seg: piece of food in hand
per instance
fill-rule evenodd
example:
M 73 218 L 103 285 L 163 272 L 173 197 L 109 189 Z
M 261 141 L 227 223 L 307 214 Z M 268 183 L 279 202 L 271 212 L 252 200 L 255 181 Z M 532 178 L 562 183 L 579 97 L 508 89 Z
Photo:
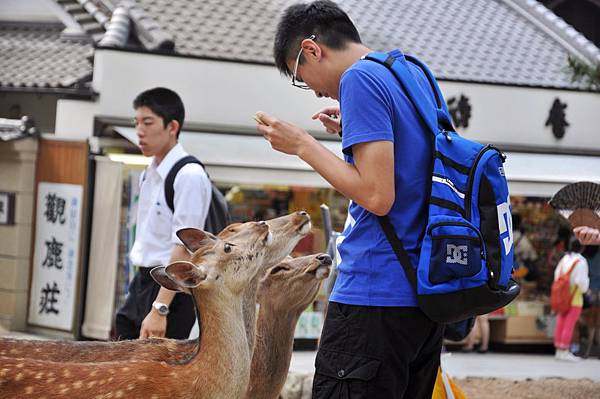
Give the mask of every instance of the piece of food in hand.
M 260 117 L 256 114 L 254 116 L 253 114 L 253 119 L 259 124 L 264 126 L 268 125 L 266 123 L 262 121 Z
M 552 207 L 568 220 L 572 227 L 585 226 L 589 226 L 600 230 L 600 185 L 592 182 L 576 182 L 568 185 L 564 187 L 555 194 L 549 202 Z

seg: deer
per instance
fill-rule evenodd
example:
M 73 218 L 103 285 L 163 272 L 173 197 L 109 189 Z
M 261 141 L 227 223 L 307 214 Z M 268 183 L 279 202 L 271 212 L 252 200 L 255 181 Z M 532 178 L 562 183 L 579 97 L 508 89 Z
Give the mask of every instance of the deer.
M 152 276 L 167 289 L 185 292 L 193 295 L 200 312 L 203 329 L 199 351 L 189 361 L 173 364 L 162 361 L 131 360 L 88 363 L 77 362 L 63 363 L 26 358 L 0 357 L 0 398 L 34 398 L 39 399 L 76 398 L 197 398 L 236 399 L 245 396 L 250 376 L 250 359 L 243 315 L 243 290 L 258 272 L 271 239 L 270 227 L 264 222 L 253 224 L 251 232 L 236 240 L 229 238 L 225 240 L 196 229 L 184 229 L 177 232 L 178 237 L 193 254 L 190 261 L 177 261 L 166 266 L 153 269 Z
M 192 355 L 197 348 L 197 340 L 177 340 L 157 338 L 150 338 L 142 340 L 132 340 L 112 342 L 78 342 L 59 340 L 44 341 L 12 339 L 0 339 L 0 356 L 17 357 L 32 357 L 37 359 L 61 362 L 100 362 L 124 360 L 130 359 L 175 362 Z M 276 264 L 288 256 L 297 244 L 311 230 L 311 218 L 305 211 L 298 211 L 287 215 L 267 221 L 272 237 L 271 243 L 265 250 L 265 254 L 259 266 L 258 274 L 249 281 L 244 291 L 244 319 L 250 353 L 253 349 L 256 324 L 256 292 L 258 288 L 258 282 L 268 268 Z M 235 240 L 244 237 L 253 226 L 253 222 L 231 224 L 216 236 L 220 239 Z
M 270 269 L 260 283 L 258 294 L 260 309 L 257 324 L 256 343 L 252 357 L 250 383 L 246 395 L 246 399 L 277 399 L 285 383 L 292 355 L 295 326 L 301 314 L 307 306 L 313 302 L 319 291 L 322 281 L 329 276 L 332 261 L 328 254 L 318 254 L 292 259 L 288 259 Z

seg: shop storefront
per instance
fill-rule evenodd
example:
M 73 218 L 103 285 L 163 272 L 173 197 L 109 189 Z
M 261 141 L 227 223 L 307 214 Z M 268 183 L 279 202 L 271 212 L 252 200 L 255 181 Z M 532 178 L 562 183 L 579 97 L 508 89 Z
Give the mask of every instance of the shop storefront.
M 191 19 L 187 3 L 165 3 L 148 10 L 148 24 L 131 17 L 131 35 L 113 48 L 97 44 L 93 50 L 93 65 L 88 64 L 87 55 L 79 57 L 86 63 L 85 75 L 68 78 L 85 89 L 87 96 L 58 98 L 52 120 L 53 139 L 76 142 L 90 147 L 90 168 L 86 182 L 85 224 L 80 242 L 90 242 L 89 255 L 80 261 L 87 277 L 78 302 L 84 307 L 79 325 L 85 337 L 108 339 L 112 314 L 122 298 L 131 271 L 126 255 L 133 239 L 137 176 L 147 163 L 137 152 L 135 134 L 131 123 L 133 98 L 142 91 L 160 85 L 178 91 L 186 107 L 186 123 L 180 139 L 186 150 L 204 162 L 212 179 L 228 194 L 234 219 L 241 221 L 266 218 L 300 208 L 309 210 L 315 225 L 314 233 L 299 245 L 298 253 L 323 251 L 319 205 L 322 201 L 331 207 L 335 231 L 342 229 L 347 202 L 301 160 L 275 152 L 256 132 L 252 115 L 260 109 L 306 129 L 341 157 L 340 139 L 323 134 L 319 123 L 309 118 L 314 112 L 335 102 L 317 98 L 309 91 L 299 92 L 278 74 L 272 63 L 272 35 L 279 8 L 271 5 L 242 10 L 236 2 L 226 2 L 209 16 L 199 10 Z M 359 1 L 345 3 L 369 46 L 377 50 L 399 47 L 424 59 L 438 76 L 455 125 L 464 136 L 482 142 L 494 144 L 508 154 L 506 169 L 515 212 L 522 215 L 525 232 L 542 259 L 552 247 L 561 222 L 546 205 L 547 199 L 563 185 L 580 180 L 600 181 L 600 112 L 600 96 L 571 81 L 565 65 L 568 56 L 591 62 L 600 59 L 600 50 L 535 4 L 524 0 L 504 0 L 469 10 L 448 0 L 444 5 L 409 2 L 376 17 L 389 28 L 381 32 L 372 22 L 374 11 L 388 3 L 368 4 Z M 537 335 L 540 317 L 546 314 L 544 298 L 538 295 L 545 286 L 525 282 L 523 299 L 497 318 L 510 331 L 512 324 L 526 324 L 537 333 L 517 336 L 528 337 Z M 0 230 L 28 245 L 16 250 L 0 241 L 0 253 L 12 258 L 0 260 L 7 271 L 32 265 L 33 250 L 39 239 L 27 240 L 32 234 L 32 221 L 17 207 L 17 229 L 0 225 Z M 0 288 L 0 294 L 14 302 L 10 310 L 0 309 L 3 315 L 26 314 L 31 291 L 24 273 L 19 273 L 18 282 Z M 17 192 L 17 205 L 29 200 L 29 215 L 36 211 L 33 197 L 38 187 L 32 183 L 35 173 L 29 164 L 27 184 L 12 184 L 12 175 L 0 189 Z M 438 28 L 426 23 L 422 15 L 438 18 L 462 43 L 442 42 Z M 161 15 L 171 15 L 190 30 L 183 36 L 169 30 L 178 23 L 164 24 Z M 164 37 L 172 39 L 169 51 L 155 52 Z M 466 19 L 474 28 L 473 36 L 463 37 Z M 114 290 L 115 295 L 107 300 L 97 299 Z M 35 158 L 35 150 L 27 150 L 28 156 Z M 225 17 L 235 12 L 239 20 Z M 24 316 L 17 326 L 24 328 Z M 526 320 L 508 317 L 534 317 Z M 215 28 L 208 35 L 205 27 Z
M 240 222 L 271 219 L 298 210 L 306 210 L 311 215 L 313 229 L 296 247 L 291 255 L 300 256 L 326 251 L 322 216 L 318 205 L 325 203 L 330 209 L 333 230 L 341 231 L 346 217 L 347 200 L 299 160 L 272 151 L 261 137 L 244 134 L 228 134 L 182 131 L 179 140 L 186 150 L 203 161 L 211 178 L 226 196 L 229 205 L 232 222 Z M 101 149 L 104 161 L 120 165 L 120 170 L 106 171 L 113 174 L 112 178 L 122 180 L 122 193 L 113 193 L 122 197 L 120 214 L 121 224 L 119 254 L 115 285 L 115 309 L 124 301 L 128 281 L 134 272 L 127 256 L 135 235 L 135 218 L 139 176 L 150 160 L 131 150 L 127 143 L 137 143 L 134 128 L 118 126 L 112 129 L 123 139 L 99 137 L 99 142 L 108 144 Z M 323 312 L 327 298 L 325 284 L 315 301 L 300 318 L 296 334 L 299 339 L 313 341 L 319 337 L 323 318 Z M 325 142 L 335 152 L 339 146 L 339 141 Z M 88 331 L 84 323 L 84 334 Z

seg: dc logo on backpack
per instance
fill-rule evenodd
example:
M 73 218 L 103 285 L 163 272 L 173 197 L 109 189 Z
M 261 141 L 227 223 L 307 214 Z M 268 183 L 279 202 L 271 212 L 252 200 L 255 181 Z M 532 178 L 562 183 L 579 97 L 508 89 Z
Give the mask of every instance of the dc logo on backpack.
M 447 247 L 447 255 L 446 264 L 455 263 L 463 265 L 468 265 L 468 246 L 466 245 L 457 246 L 452 244 L 447 244 L 446 249 Z
M 387 216 L 379 217 L 380 223 L 409 280 L 415 285 L 419 307 L 432 320 L 443 323 L 454 323 L 487 313 L 504 306 L 519 295 L 520 287 L 511 277 L 513 266 L 513 235 L 509 192 L 503 166 L 505 156 L 495 147 L 478 143 L 461 137 L 454 131 L 444 99 L 434 77 L 425 65 L 412 56 L 394 57 L 386 53 L 370 53 L 362 58 L 383 64 L 395 75 L 426 125 L 433 134 L 434 160 L 428 211 L 428 223 L 423 241 L 418 267 L 414 268 Z M 436 108 L 430 102 L 408 68 L 409 62 L 422 69 L 432 86 L 436 99 Z
M 513 246 L 513 238 L 512 219 L 510 205 L 510 199 L 508 198 L 505 202 L 497 206 L 497 208 L 500 232 L 500 236 L 502 241 L 505 254 L 507 254 L 512 250 Z

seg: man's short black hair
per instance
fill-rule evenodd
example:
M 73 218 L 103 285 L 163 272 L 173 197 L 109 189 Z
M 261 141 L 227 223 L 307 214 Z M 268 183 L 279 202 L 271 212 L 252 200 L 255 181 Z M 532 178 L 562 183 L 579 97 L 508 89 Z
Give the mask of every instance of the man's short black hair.
M 287 62 L 290 58 L 295 56 L 300 49 L 300 45 L 303 40 L 314 34 L 316 37 L 315 42 L 323 44 L 332 49 L 344 49 L 349 42 L 361 43 L 360 36 L 356 28 L 346 13 L 334 2 L 327 0 L 320 0 L 305 4 L 296 4 L 289 7 L 285 10 L 278 24 L 274 42 L 274 56 L 276 66 L 281 73 L 289 77 L 294 73 L 288 69 Z
M 179 128 L 177 132 L 177 139 L 178 137 L 185 118 L 185 111 L 183 103 L 178 94 L 172 90 L 161 87 L 157 87 L 145 91 L 141 93 L 134 99 L 133 104 L 134 110 L 144 106 L 149 108 L 154 113 L 162 118 L 164 127 L 166 127 L 171 121 L 176 120 L 179 124 Z

